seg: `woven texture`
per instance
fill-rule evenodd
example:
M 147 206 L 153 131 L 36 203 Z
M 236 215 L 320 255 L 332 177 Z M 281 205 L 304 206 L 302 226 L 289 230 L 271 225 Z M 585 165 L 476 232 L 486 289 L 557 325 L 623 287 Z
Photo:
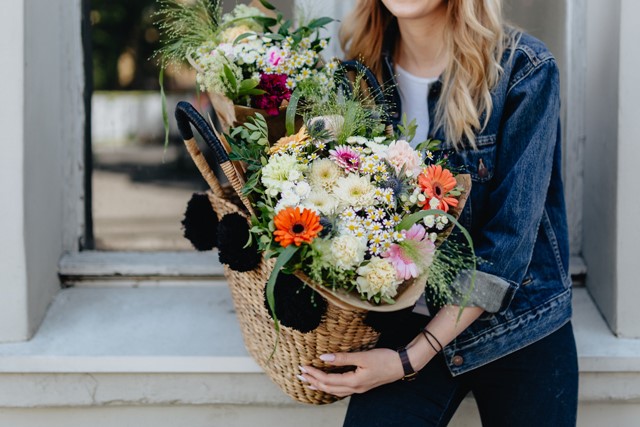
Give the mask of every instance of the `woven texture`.
M 332 369 L 318 358 L 320 354 L 366 350 L 374 347 L 380 334 L 363 322 L 367 312 L 363 310 L 347 310 L 339 308 L 329 301 L 327 311 L 317 329 L 307 333 L 303 333 L 281 325 L 278 343 L 276 347 L 277 334 L 273 322 L 264 305 L 263 289 L 273 268 L 274 259 L 267 261 L 263 260 L 255 270 L 244 273 L 235 272 L 225 266 L 225 273 L 231 292 L 245 345 L 250 354 L 276 384 L 288 395 L 297 401 L 314 404 L 325 404 L 335 402 L 341 398 L 318 391 L 309 390 L 296 376 L 300 373 L 298 365 L 309 365 L 326 370 Z M 209 199 L 219 218 L 230 213 L 241 212 L 235 204 L 208 192 Z

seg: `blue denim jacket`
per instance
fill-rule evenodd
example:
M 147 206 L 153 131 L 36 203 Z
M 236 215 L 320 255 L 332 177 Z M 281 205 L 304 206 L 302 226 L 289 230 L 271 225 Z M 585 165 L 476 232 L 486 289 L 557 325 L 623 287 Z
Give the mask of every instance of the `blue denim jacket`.
M 486 261 L 478 266 L 474 291 L 484 303 L 485 313 L 443 350 L 452 375 L 457 375 L 481 366 L 545 337 L 567 323 L 571 316 L 571 280 L 568 272 L 569 252 L 565 206 L 561 176 L 561 133 L 559 121 L 560 106 L 558 69 L 555 59 L 542 42 L 523 33 L 514 51 L 506 50 L 502 63 L 505 72 L 492 92 L 493 111 L 485 128 L 476 135 L 477 151 L 470 148 L 450 152 L 451 165 L 463 167 L 471 176 L 473 182 L 470 197 L 459 219 L 473 237 L 476 255 Z M 383 51 L 383 76 L 386 82 L 394 82 L 391 46 L 388 40 Z M 400 97 L 391 86 L 387 91 L 388 102 L 393 106 L 392 119 L 397 126 L 401 116 Z M 433 84 L 428 97 L 430 124 L 434 123 L 433 115 L 442 85 L 440 81 Z M 434 132 L 433 125 L 429 132 L 432 137 L 447 142 L 442 131 Z M 462 276 L 459 281 L 461 287 L 469 286 L 468 277 Z

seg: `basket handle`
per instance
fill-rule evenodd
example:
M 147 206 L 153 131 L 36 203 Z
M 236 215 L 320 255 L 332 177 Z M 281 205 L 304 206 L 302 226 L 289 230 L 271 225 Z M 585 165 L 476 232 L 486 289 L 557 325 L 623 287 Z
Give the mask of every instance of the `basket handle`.
M 366 66 L 358 60 L 346 60 L 341 62 L 341 68 L 346 72 L 355 72 L 363 76 L 365 82 L 372 93 L 375 103 L 382 108 L 383 114 L 383 118 L 387 134 L 390 136 L 393 132 L 392 124 L 389 117 L 388 108 L 383 91 L 374 73 Z M 350 81 L 345 78 L 342 87 L 352 93 L 352 86 Z
M 181 101 L 176 105 L 175 115 L 179 131 L 183 139 L 187 149 L 198 169 L 215 195 L 220 198 L 226 199 L 224 192 L 211 168 L 199 149 L 192 130 L 191 125 L 193 125 L 203 138 L 205 142 L 213 151 L 217 162 L 225 175 L 240 198 L 244 206 L 251 215 L 255 214 L 250 202 L 242 192 L 244 181 L 238 174 L 229 157 L 227 152 L 220 140 L 215 134 L 209 125 L 196 109 L 189 102 Z

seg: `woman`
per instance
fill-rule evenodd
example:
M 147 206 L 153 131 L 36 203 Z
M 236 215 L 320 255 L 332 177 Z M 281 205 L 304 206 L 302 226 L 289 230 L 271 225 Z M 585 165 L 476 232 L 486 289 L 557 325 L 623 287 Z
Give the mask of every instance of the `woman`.
M 571 284 L 568 272 L 568 240 L 561 174 L 558 69 L 554 58 L 539 40 L 503 26 L 500 0 L 361 0 L 343 30 L 347 56 L 363 60 L 386 83 L 389 100 L 396 106 L 392 116 L 397 125 L 403 111 L 416 118 L 425 135 L 445 142 L 452 165 L 464 167 L 472 176 L 473 188 L 460 220 L 473 233 L 476 254 L 485 261 L 478 268 L 470 300 L 460 316 L 456 303 L 431 311 L 435 315 L 406 323 L 401 330 L 382 337 L 381 343 L 389 342 L 388 335 L 412 334 L 401 349 L 381 348 L 359 353 L 321 355 L 322 360 L 334 365 L 354 365 L 357 370 L 342 374 L 330 374 L 303 365 L 300 379 L 310 387 L 340 396 L 352 395 L 345 422 L 345 426 L 445 426 L 466 394 L 473 391 L 484 426 L 570 426 L 576 423 L 577 395 L 577 359 L 571 323 Z M 470 289 L 469 275 L 461 274 L 455 286 L 464 291 Z

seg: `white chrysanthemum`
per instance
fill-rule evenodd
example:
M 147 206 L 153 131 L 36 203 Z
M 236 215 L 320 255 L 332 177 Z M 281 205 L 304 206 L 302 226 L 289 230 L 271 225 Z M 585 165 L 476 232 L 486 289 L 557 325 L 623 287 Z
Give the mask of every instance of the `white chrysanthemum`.
M 346 177 L 340 178 L 337 181 L 333 193 L 340 201 L 343 206 L 351 206 L 357 209 L 361 209 L 373 204 L 375 201 L 375 188 L 370 181 L 369 176 L 359 176 L 355 174 L 351 174 Z
M 393 298 L 397 293 L 397 285 L 402 282 L 397 279 L 397 274 L 393 265 L 385 259 L 377 257 L 372 257 L 369 263 L 357 269 L 358 278 L 356 279 L 358 291 L 368 299 L 370 299 L 376 295 L 380 295 L 384 298 Z
M 332 215 L 335 213 L 338 206 L 338 202 L 336 198 L 332 196 L 323 189 L 315 188 L 308 196 L 305 200 L 303 206 L 316 211 L 324 215 Z
M 274 154 L 269 160 L 262 170 L 262 174 L 261 181 L 266 188 L 268 193 L 273 196 L 277 196 L 283 189 L 284 183 L 297 180 L 302 176 L 301 172 L 305 171 L 305 166 L 299 163 L 294 155 L 286 154 Z
M 311 164 L 309 178 L 311 185 L 317 187 L 327 190 L 331 189 L 335 184 L 337 180 L 342 176 L 342 172 L 338 166 L 330 159 L 320 159 L 315 161 Z
M 376 154 L 380 156 L 380 158 L 386 158 L 386 154 L 389 147 L 388 145 L 379 143 L 377 140 L 380 138 L 376 137 L 373 141 L 368 140 L 365 144 L 365 146 L 369 149 L 368 151 L 372 154 Z
M 329 248 L 333 257 L 332 264 L 340 269 L 347 270 L 356 266 L 363 262 L 366 249 L 366 239 L 356 237 L 348 234 L 344 234 L 333 239 Z
M 346 142 L 350 144 L 354 144 L 363 145 L 367 143 L 368 141 L 365 137 L 359 136 L 351 136 L 346 139 Z
M 298 182 L 295 186 L 295 192 L 301 199 L 305 199 L 309 196 L 311 192 L 311 188 L 309 184 L 304 181 L 300 181 L 302 182 Z

